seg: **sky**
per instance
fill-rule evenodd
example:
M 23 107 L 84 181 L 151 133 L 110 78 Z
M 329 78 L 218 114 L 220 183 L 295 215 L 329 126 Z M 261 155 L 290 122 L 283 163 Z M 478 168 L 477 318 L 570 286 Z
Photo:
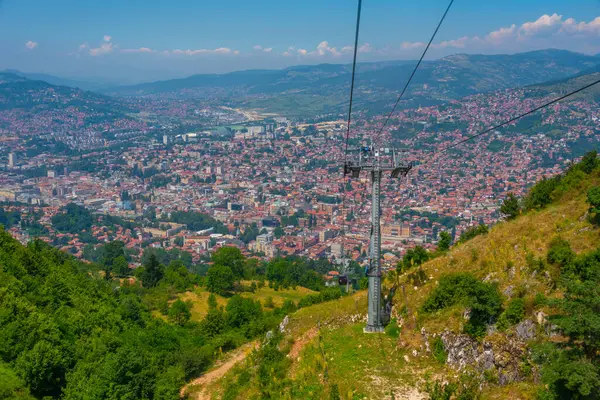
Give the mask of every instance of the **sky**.
M 284 68 L 291 65 L 351 62 L 356 18 L 357 1 L 351 0 L 104 0 L 0 0 L 0 69 L 15 69 L 25 72 L 45 73 L 73 79 L 128 83 L 174 78 L 200 73 L 222 73 L 239 70 Z M 600 0 L 455 0 L 427 58 L 433 59 L 456 53 L 493 54 L 513 53 L 548 48 L 559 48 L 590 54 L 600 53 Z M 418 59 L 450 0 L 363 0 L 358 60 L 363 62 L 386 60 Z

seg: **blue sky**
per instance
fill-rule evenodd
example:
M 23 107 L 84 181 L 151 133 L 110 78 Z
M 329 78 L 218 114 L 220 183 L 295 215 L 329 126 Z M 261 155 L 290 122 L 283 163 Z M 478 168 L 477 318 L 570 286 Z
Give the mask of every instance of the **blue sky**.
M 131 82 L 184 76 L 196 73 L 224 72 L 254 68 L 280 68 L 296 64 L 345 63 L 351 59 L 356 8 L 355 0 L 217 0 L 173 0 L 169 1 L 147 0 L 0 0 L 0 69 L 11 68 L 29 72 L 41 72 L 82 79 L 102 78 L 122 82 Z M 502 0 L 456 0 L 428 58 L 435 58 L 454 53 L 509 53 L 554 47 L 594 54 L 600 51 L 600 0 Z M 359 60 L 364 61 L 417 58 L 446 6 L 447 0 L 364 0 Z

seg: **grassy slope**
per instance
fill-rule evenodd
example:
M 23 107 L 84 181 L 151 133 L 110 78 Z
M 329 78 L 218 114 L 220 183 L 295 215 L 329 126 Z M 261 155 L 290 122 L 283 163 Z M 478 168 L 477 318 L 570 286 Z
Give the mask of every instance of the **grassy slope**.
M 264 305 L 265 301 L 268 297 L 272 297 L 273 303 L 277 306 L 281 306 L 285 300 L 291 300 L 297 303 L 302 297 L 316 292 L 303 287 L 298 287 L 295 289 L 281 289 L 277 291 L 266 286 L 253 292 L 255 293 L 247 292 L 242 293 L 242 297 L 249 298 L 260 301 Z M 192 307 L 191 312 L 192 314 L 192 320 L 199 322 L 205 317 L 208 312 L 208 299 L 210 294 L 205 288 L 201 287 L 194 290 L 179 294 L 179 298 L 184 301 L 192 301 Z M 226 306 L 228 299 L 220 295 L 216 295 L 217 302 L 219 306 Z M 247 287 L 251 282 L 244 282 Z
M 463 308 L 456 307 L 431 315 L 410 317 L 398 340 L 386 335 L 366 335 L 362 331 L 365 322 L 353 320 L 351 316 L 360 315 L 359 320 L 366 312 L 367 299 L 364 291 L 342 299 L 302 309 L 290 316 L 288 342 L 296 342 L 298 355 L 292 350 L 293 357 L 289 377 L 306 386 L 308 398 L 327 398 L 328 394 L 323 384 L 338 383 L 342 399 L 364 398 L 364 394 L 369 393 L 368 398 L 391 398 L 392 390 L 396 398 L 423 398 L 422 388 L 424 383 L 434 377 L 451 377 L 457 374 L 421 351 L 415 359 L 412 354 L 412 349 L 419 349 L 422 344 L 420 328 L 424 326 L 428 333 L 438 333 L 447 328 L 453 331 L 459 331 L 463 322 Z M 600 240 L 600 230 L 590 225 L 585 216 L 588 206 L 585 195 L 589 186 L 600 184 L 600 175 L 597 171 L 589 180 L 544 210 L 527 213 L 514 221 L 500 223 L 492 228 L 490 233 L 453 248 L 448 254 L 426 263 L 423 268 L 430 280 L 424 286 L 417 288 L 405 284 L 409 310 L 418 310 L 443 273 L 470 271 L 481 279 L 487 278 L 498 281 L 501 291 L 510 286 L 525 288 L 529 298 L 540 292 L 552 297 L 560 294 L 552 290 L 543 276 L 533 276 L 528 270 L 526 259 L 528 254 L 545 258 L 551 239 L 558 236 L 570 242 L 574 251 L 580 253 L 596 249 Z M 532 383 L 520 383 L 502 387 L 490 386 L 484 389 L 484 398 L 503 399 L 532 398 L 536 388 Z M 234 369 L 224 381 L 214 383 L 210 390 L 218 399 L 223 385 L 241 371 Z M 395 309 L 401 309 L 405 304 L 400 290 L 395 297 Z M 256 394 L 256 388 L 249 387 L 245 394 L 250 398 Z M 316 327 L 320 321 L 320 336 Z

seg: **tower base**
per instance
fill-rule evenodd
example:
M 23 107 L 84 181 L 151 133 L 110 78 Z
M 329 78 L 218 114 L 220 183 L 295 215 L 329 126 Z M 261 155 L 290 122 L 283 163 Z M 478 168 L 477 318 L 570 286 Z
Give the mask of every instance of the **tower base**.
M 377 326 L 367 325 L 363 330 L 364 333 L 383 333 L 384 331 L 384 326 L 382 325 Z

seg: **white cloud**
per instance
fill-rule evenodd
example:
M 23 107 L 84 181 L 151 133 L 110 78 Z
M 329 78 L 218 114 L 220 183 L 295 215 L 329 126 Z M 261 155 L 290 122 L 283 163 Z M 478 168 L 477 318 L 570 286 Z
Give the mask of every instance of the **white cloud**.
M 267 53 L 273 52 L 272 51 L 273 49 L 271 48 L 264 48 L 263 51 Z
M 106 42 L 110 42 L 112 39 L 112 37 L 108 35 L 104 35 L 103 40 Z
M 538 34 L 542 32 L 551 30 L 555 27 L 563 24 L 562 16 L 555 13 L 551 16 L 546 14 L 542 16 L 535 21 L 531 22 L 527 22 L 522 25 L 519 30 L 519 33 L 525 35 L 533 35 Z
M 432 49 L 469 49 L 473 51 L 489 51 L 493 49 L 497 51 L 524 51 L 541 48 L 556 47 L 566 48 L 575 51 L 580 51 L 587 49 L 593 52 L 600 51 L 600 16 L 588 22 L 578 22 L 572 18 L 563 19 L 563 15 L 555 14 L 550 15 L 546 14 L 534 21 L 529 21 L 519 25 L 513 24 L 490 32 L 482 38 L 478 36 L 469 37 L 465 36 L 455 39 L 432 44 Z M 424 42 L 402 42 L 399 49 L 388 48 L 384 51 L 379 49 L 378 54 L 401 55 L 403 51 L 408 51 L 426 47 Z
M 432 45 L 431 47 L 439 49 L 442 49 L 450 47 L 455 48 L 463 48 L 466 46 L 470 39 L 466 36 L 453 40 L 443 41 L 437 44 Z
M 508 28 L 503 27 L 495 31 L 490 32 L 485 38 L 488 41 L 494 43 L 498 43 L 502 42 L 505 38 L 509 37 L 514 36 L 517 31 L 517 28 L 515 24 L 513 24 Z
M 123 53 L 152 53 L 155 51 L 151 49 L 146 47 L 140 47 L 142 48 L 132 49 L 125 49 L 119 50 Z
M 406 41 L 401 43 L 401 48 L 407 50 L 415 49 L 418 48 L 423 47 L 426 45 L 424 43 L 420 42 L 406 42 Z
M 361 53 L 370 53 L 372 50 L 372 46 L 368 43 L 366 43 L 364 44 L 358 48 L 358 52 Z
M 297 53 L 302 56 L 304 56 L 308 54 L 308 51 L 304 49 L 298 49 Z
M 255 50 L 260 50 L 258 51 L 262 50 L 262 46 L 258 45 L 256 45 L 253 47 Z
M 30 50 L 32 50 L 38 47 L 38 43 L 30 40 L 25 43 L 25 47 Z
M 99 47 L 95 48 L 90 48 L 88 53 L 92 56 L 99 56 L 111 53 L 115 50 L 114 49 L 118 47 L 109 42 L 108 42 L 101 44 Z
M 190 50 L 192 49 L 185 50 L 177 49 L 170 52 L 173 54 L 190 56 L 206 54 L 218 54 L 225 55 L 230 54 L 239 55 L 239 50 L 233 50 L 229 48 L 223 48 L 211 49 L 200 49 Z

